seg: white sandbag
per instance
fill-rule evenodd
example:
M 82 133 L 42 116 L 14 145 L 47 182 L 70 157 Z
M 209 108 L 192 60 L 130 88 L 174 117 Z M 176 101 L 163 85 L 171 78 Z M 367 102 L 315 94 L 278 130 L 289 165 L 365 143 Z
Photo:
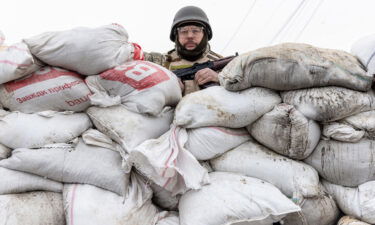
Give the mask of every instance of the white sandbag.
M 251 135 L 260 143 L 278 153 L 287 157 L 300 160 L 306 158 L 314 149 L 318 143 L 321 134 L 320 127 L 315 121 L 307 118 L 294 107 L 294 106 L 282 103 L 278 105 L 271 111 L 265 114 L 259 119 L 249 126 L 247 128 Z
M 338 120 L 358 113 L 375 109 L 375 97 L 373 89 L 367 92 L 361 92 L 339 87 L 324 87 L 320 88 L 315 88 L 292 91 L 282 92 L 281 96 L 284 102 L 295 106 L 298 111 L 299 111 L 307 117 L 316 121 L 326 122 Z
M 180 197 L 180 195 L 172 196 L 172 193 L 168 191 L 160 186 L 152 182 L 150 186 L 153 192 L 153 195 L 152 200 L 154 204 L 163 209 L 168 210 L 177 210 L 178 204 Z
M 375 141 L 366 139 L 365 138 L 356 143 L 342 142 L 331 140 L 321 140 L 311 155 L 307 158 L 304 161 L 316 169 L 321 176 L 330 182 L 340 185 L 351 187 L 355 187 L 368 181 L 375 180 L 375 159 L 371 156 L 375 154 Z
M 0 195 L 0 224 L 13 225 L 19 225 L 23 224 L 32 225 L 65 225 L 65 219 L 61 193 L 47 192 L 28 192 L 28 193 L 4 195 Z
M 301 212 L 297 212 L 289 214 L 282 219 L 284 225 L 336 225 L 336 222 L 339 217 L 340 212 L 333 198 L 329 194 L 325 193 L 319 196 L 311 198 L 305 198 L 300 205 L 301 209 Z
M 42 177 L 28 173 L 7 169 L 3 167 L 0 167 L 0 195 L 7 194 L 12 194 L 33 191 L 38 191 L 42 190 L 45 191 L 58 192 L 62 192 L 63 185 L 61 183 Z
M 131 177 L 131 185 L 128 190 L 127 197 L 125 199 L 121 196 L 109 191 L 89 185 L 80 185 L 76 184 L 70 185 L 64 185 L 64 190 L 63 194 L 67 225 L 134 225 L 152 225 L 156 224 L 158 212 L 156 207 L 152 204 L 150 199 L 152 195 L 151 190 L 133 175 Z
M 156 224 L 157 225 L 180 225 L 179 220 L 178 213 L 176 212 L 168 212 L 168 214 L 164 217 L 159 220 Z
M 363 221 L 371 224 L 375 224 L 375 181 L 367 182 L 358 186 L 354 188 L 345 187 L 338 185 L 333 184 L 323 180 L 322 183 L 326 189 L 329 194 L 332 195 L 340 209 L 347 215 L 353 216 Z
M 122 105 L 118 105 L 106 108 L 91 107 L 86 111 L 89 116 L 98 130 L 110 137 L 118 143 L 128 152 L 132 151 L 134 147 L 135 147 L 144 141 L 149 139 L 156 138 L 168 131 L 173 118 L 173 114 L 174 110 L 167 106 L 158 116 L 152 116 L 135 113 L 126 109 L 126 107 Z
M 220 83 L 228 90 L 242 90 L 250 87 L 259 86 L 269 88 L 275 90 L 290 90 L 315 87 L 330 86 L 339 86 L 361 91 L 366 91 L 370 89 L 372 84 L 372 76 L 367 75 L 362 66 L 353 55 L 340 50 L 318 48 L 307 44 L 297 43 L 285 43 L 277 45 L 258 49 L 241 55 L 231 61 L 219 74 Z
M 226 90 L 220 86 L 215 86 L 198 91 L 185 96 L 181 100 L 176 109 L 175 118 L 175 124 L 187 128 L 194 128 L 206 126 L 219 126 L 233 128 L 240 128 L 249 125 L 265 113 L 269 111 L 277 104 L 281 102 L 281 99 L 278 93 L 269 89 L 263 88 L 252 88 L 238 92 L 231 92 Z
M 367 69 L 369 75 L 371 75 L 375 74 L 375 35 L 373 34 L 361 38 L 351 45 L 351 53 L 356 56 L 359 60 Z
M 352 126 L 344 123 L 336 122 L 332 122 L 323 125 L 322 134 L 324 138 L 328 140 L 331 139 L 344 142 L 350 142 L 354 143 L 359 141 L 363 138 L 365 134 L 365 130 L 357 130 Z
M 172 126 L 170 130 L 159 138 L 145 141 L 130 152 L 128 161 L 133 164 L 136 168 L 143 175 L 158 185 L 171 192 L 173 196 L 185 193 L 188 189 L 192 189 L 196 190 L 201 188 L 205 184 L 209 182 L 208 177 L 208 173 L 206 169 L 202 167 L 192 154 L 183 147 L 188 139 L 186 129 L 174 126 Z
M 38 62 L 31 54 L 26 44 L 24 43 L 19 43 L 9 46 L 0 46 L 0 84 L 2 84 L 23 77 L 32 73 L 36 71 L 41 67 L 42 63 Z
M 11 153 L 11 149 L 2 144 L 0 144 L 0 160 L 4 159 L 9 157 Z
M 0 100 L 3 106 L 13 111 L 19 111 L 27 113 L 31 113 L 48 110 L 61 111 L 83 111 L 91 105 L 89 97 L 91 92 L 80 74 L 54 67 L 43 67 L 43 68 L 32 74 L 22 79 L 9 82 L 0 86 Z
M 363 222 L 358 220 L 353 217 L 349 216 L 344 216 L 338 221 L 337 225 L 370 225 L 369 223 Z
M 360 113 L 344 118 L 343 121 L 348 123 L 358 129 L 363 130 L 366 132 L 366 136 L 370 139 L 375 139 L 375 110 L 373 110 L 369 111 Z
M 180 225 L 214 225 L 233 224 L 243 222 L 254 222 L 257 224 L 271 223 L 277 221 L 289 213 L 300 211 L 300 208 L 280 192 L 277 188 L 270 184 L 261 180 L 254 178 L 232 173 L 218 172 L 209 173 L 211 184 L 203 186 L 201 190 L 190 190 L 182 196 L 179 203 Z
M 79 27 L 70 30 L 51 32 L 46 32 L 24 40 L 29 47 L 31 53 L 44 62 L 50 65 L 55 66 L 74 71 L 84 75 L 95 75 L 133 59 L 142 59 L 143 57 L 139 45 L 134 45 L 128 42 L 128 32 L 120 25 L 116 24 L 112 24 L 95 28 Z
M 250 136 L 246 129 L 242 128 L 235 129 L 231 128 L 219 127 L 202 127 L 200 128 L 187 129 L 188 139 L 185 145 L 185 148 L 194 155 L 196 159 L 201 160 L 208 160 L 216 157 L 231 149 L 236 147 L 250 139 Z
M 258 178 L 274 185 L 279 188 L 282 193 L 291 198 L 293 197 L 297 202 L 300 201 L 302 196 L 307 197 L 313 197 L 319 195 L 319 178 L 317 172 L 310 166 L 302 162 L 293 160 L 277 154 L 257 143 L 253 141 L 248 141 L 234 149 L 225 153 L 219 157 L 211 160 L 210 163 L 214 171 L 223 171 L 240 173 L 252 177 Z
M 27 114 L 19 112 L 12 112 L 0 117 L 0 143 L 4 144 L 4 145 L 13 149 L 20 148 L 34 148 L 41 147 L 48 144 L 59 143 L 64 143 L 72 140 L 80 135 L 86 130 L 90 128 L 92 124 L 88 116 L 84 113 L 69 113 L 45 111 L 43 112 L 31 114 Z
M 170 71 L 154 63 L 145 61 L 135 61 L 126 63 L 104 72 L 96 76 L 90 76 L 85 79 L 88 86 L 94 94 L 90 98 L 93 105 L 97 105 L 101 107 L 106 107 L 114 105 L 122 104 L 134 112 L 143 113 L 147 113 L 153 115 L 159 114 L 165 106 L 175 106 L 179 101 L 182 98 L 181 91 L 177 77 Z
M 59 144 L 51 145 L 38 149 L 31 149 L 21 148 L 13 150 L 11 157 L 0 161 L 0 166 L 10 169 L 31 173 L 57 181 L 67 183 L 81 183 L 94 185 L 114 192 L 120 195 L 124 194 L 128 185 L 128 175 L 122 169 L 122 160 L 120 154 L 115 151 L 100 147 L 86 145 L 81 139 L 75 147 L 73 144 Z

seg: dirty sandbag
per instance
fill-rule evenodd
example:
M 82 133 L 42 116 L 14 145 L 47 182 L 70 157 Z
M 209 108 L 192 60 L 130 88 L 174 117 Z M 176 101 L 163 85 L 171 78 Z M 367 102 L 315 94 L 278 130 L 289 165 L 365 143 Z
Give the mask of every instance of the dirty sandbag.
M 9 157 L 11 153 L 11 149 L 0 143 L 0 160 L 4 159 Z
M 375 154 L 375 141 L 364 138 L 356 143 L 343 142 L 331 140 L 321 140 L 311 155 L 307 158 L 304 161 L 316 169 L 320 176 L 332 183 L 350 187 L 355 187 L 368 181 L 375 180 L 375 162 L 373 157 L 368 157 Z
M 62 193 L 47 192 L 37 191 L 39 192 L 29 192 L 25 193 L 4 195 L 0 195 L 0 224 L 13 225 L 27 224 L 28 225 L 45 225 L 49 224 L 58 225 L 65 225 L 65 219 L 62 196 Z
M 111 24 L 95 28 L 79 27 L 68 30 L 62 31 L 46 32 L 23 40 L 28 46 L 32 54 L 47 64 L 78 72 L 83 75 L 96 75 L 104 71 L 119 65 L 127 61 L 135 59 L 142 59 L 143 56 L 139 55 L 139 46 L 128 42 L 128 33 L 120 24 Z
M 27 192 L 32 191 L 41 191 L 62 192 L 63 187 L 62 183 L 51 180 L 44 177 L 38 176 L 33 174 L 9 169 L 0 166 L 0 195 L 7 194 L 11 194 Z
M 198 91 L 185 96 L 182 99 L 176 107 L 175 120 L 176 125 L 185 127 L 186 128 L 194 128 L 208 126 L 218 126 L 232 128 L 241 128 L 249 125 L 265 113 L 271 110 L 277 104 L 281 102 L 281 99 L 278 93 L 272 90 L 264 88 L 250 88 L 242 91 L 234 92 L 228 91 L 220 86 L 215 86 Z
M 366 67 L 368 74 L 369 75 L 373 76 L 375 73 L 375 34 L 372 34 L 361 38 L 351 45 L 351 53 L 357 57 L 362 64 Z
M 129 174 L 125 173 L 122 167 L 122 160 L 121 156 L 118 152 L 104 148 L 95 146 L 87 145 L 80 139 L 77 144 L 60 144 L 50 145 L 37 149 L 33 149 L 21 148 L 13 150 L 11 157 L 0 161 L 0 166 L 10 169 L 31 173 L 57 181 L 67 183 L 81 183 L 94 185 L 111 191 L 121 195 L 125 195 L 129 181 Z
M 338 120 L 358 113 L 375 109 L 375 95 L 373 90 L 366 92 L 361 92 L 339 87 L 335 87 L 312 88 L 293 91 L 281 92 L 281 95 L 283 102 L 295 106 L 295 108 L 308 118 L 321 122 L 328 122 Z
M 22 113 L 17 111 L 15 112 L 11 112 L 3 116 L 0 116 L 0 142 L 6 146 L 13 149 L 20 148 L 34 148 L 41 147 L 48 144 L 61 143 L 65 143 L 72 140 L 82 134 L 86 130 L 90 128 L 92 124 L 88 116 L 84 113 L 58 112 L 47 111 L 31 114 Z
M 142 180 L 137 178 L 138 175 L 132 174 L 130 184 L 126 198 L 109 191 L 91 185 L 73 184 L 65 184 L 63 194 L 67 225 L 104 225 L 154 225 L 158 218 L 158 210 L 151 202 L 152 191 L 150 189 Z
M 179 101 L 182 98 L 181 91 L 177 77 L 170 71 L 154 63 L 138 60 L 136 61 L 128 62 L 95 76 L 90 76 L 86 78 L 86 83 L 93 93 L 90 97 L 92 104 L 102 107 L 108 107 L 114 105 L 122 104 L 134 112 L 155 115 L 159 114 L 165 106 L 175 106 Z
M 271 184 L 262 180 L 234 173 L 222 172 L 213 172 L 209 174 L 210 176 L 210 184 L 204 186 L 199 190 L 190 190 L 182 196 L 179 203 L 180 225 L 212 225 L 235 224 L 271 224 L 278 221 L 288 213 L 300 211 L 300 207 L 296 205 Z
M 301 212 L 297 212 L 289 214 L 282 219 L 284 225 L 336 225 L 336 222 L 340 215 L 340 211 L 333 198 L 329 194 L 324 191 L 321 192 L 323 193 L 315 197 L 308 198 L 304 198 L 300 204 Z M 324 187 L 321 188 L 324 189 Z
M 327 181 L 323 180 L 322 183 L 326 189 L 329 194 L 332 195 L 340 209 L 347 215 L 350 215 L 355 217 L 362 221 L 372 224 L 375 224 L 375 181 L 370 181 L 362 184 L 357 187 L 351 188 L 333 184 Z
M 26 44 L 22 43 L 18 43 L 8 46 L 0 46 L 0 84 L 2 84 L 10 81 L 15 80 L 28 75 L 36 71 L 42 67 L 42 63 L 38 61 L 35 57 L 33 57 L 28 48 Z
M 195 157 L 183 147 L 187 140 L 188 136 L 185 129 L 172 125 L 170 130 L 157 139 L 153 139 L 147 140 L 130 152 L 128 161 L 143 175 L 158 185 L 170 192 L 174 196 L 185 193 L 187 190 L 192 189 L 196 190 L 201 188 L 205 184 L 209 183 L 207 170 L 201 166 Z
M 338 86 L 360 91 L 367 91 L 371 88 L 372 82 L 372 76 L 367 75 L 363 67 L 354 56 L 346 52 L 339 50 L 318 48 L 307 44 L 297 43 L 285 43 L 283 44 L 261 48 L 241 55 L 232 60 L 222 71 L 219 75 L 219 79 L 222 86 L 229 90 L 242 90 L 249 87 L 258 86 L 269 88 L 275 90 L 280 90 L 284 91 L 291 90 L 315 87 L 332 86 Z
M 187 129 L 188 139 L 186 143 L 185 148 L 189 151 L 199 160 L 208 160 L 216 157 L 231 149 L 236 147 L 250 139 L 250 134 L 243 128 L 235 128 L 217 127 L 203 127 L 199 128 Z
M 373 140 L 375 139 L 375 109 L 370 111 L 360 113 L 344 118 L 343 121 L 350 124 L 357 129 L 363 130 L 366 132 L 365 136 Z
M 76 73 L 55 67 L 51 67 L 47 66 L 21 79 L 9 82 L 6 83 L 0 86 L 0 100 L 3 106 L 13 111 L 19 111 L 27 113 L 31 113 L 48 110 L 61 111 L 74 111 L 78 112 L 83 111 L 91 105 L 89 97 L 91 93 L 82 76 Z
M 313 120 L 307 118 L 293 106 L 283 103 L 274 107 L 273 110 L 265 114 L 259 119 L 249 126 L 247 128 L 248 130 L 255 139 L 263 145 L 280 154 L 295 159 L 301 160 L 309 156 L 319 141 L 321 132 L 318 124 Z
M 363 222 L 351 216 L 344 216 L 338 221 L 337 225 L 370 225 L 369 223 Z
M 362 130 L 358 130 L 356 129 L 352 126 L 348 124 L 340 122 L 331 122 L 329 123 L 323 124 L 322 134 L 322 138 L 326 140 L 333 139 L 338 141 L 347 142 L 357 142 L 361 140 L 364 136 L 366 131 Z
M 174 110 L 169 107 L 165 107 L 161 113 L 157 116 L 135 113 L 129 110 L 124 105 L 118 105 L 105 108 L 97 107 L 91 107 L 86 111 L 89 116 L 98 130 L 102 132 L 121 145 L 124 150 L 130 153 L 136 146 L 149 139 L 157 138 L 169 130 L 171 124 L 173 119 Z
M 266 181 L 276 186 L 282 193 L 291 198 L 294 198 L 298 202 L 304 197 L 313 197 L 319 195 L 319 180 L 318 173 L 310 166 L 302 162 L 290 159 L 273 152 L 265 147 L 253 141 L 249 141 L 227 152 L 217 158 L 210 160 L 210 163 L 214 171 L 225 171 L 239 173 Z

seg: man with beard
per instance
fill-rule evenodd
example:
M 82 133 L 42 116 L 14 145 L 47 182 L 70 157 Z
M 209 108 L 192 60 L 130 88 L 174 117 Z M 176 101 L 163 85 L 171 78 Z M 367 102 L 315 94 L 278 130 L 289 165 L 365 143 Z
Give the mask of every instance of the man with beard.
M 182 8 L 176 13 L 171 27 L 170 36 L 170 40 L 175 43 L 175 48 L 164 55 L 155 52 L 145 53 L 145 60 L 154 62 L 164 66 L 170 70 L 174 70 L 191 67 L 193 64 L 216 60 L 223 57 L 212 51 L 208 42 L 212 37 L 212 30 L 207 16 L 203 10 L 195 6 L 187 6 Z M 184 81 L 184 85 L 181 85 L 184 90 L 184 94 L 190 93 L 199 89 L 198 85 L 202 85 L 210 82 L 214 82 L 218 83 L 218 73 L 208 68 L 197 71 L 194 81 Z

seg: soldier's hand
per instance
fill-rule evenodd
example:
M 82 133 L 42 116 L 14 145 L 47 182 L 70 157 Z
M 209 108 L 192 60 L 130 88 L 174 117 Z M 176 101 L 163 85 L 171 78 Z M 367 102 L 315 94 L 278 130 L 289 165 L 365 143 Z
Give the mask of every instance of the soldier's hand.
M 219 82 L 218 77 L 218 73 L 208 68 L 206 68 L 199 70 L 195 75 L 195 81 L 199 84 L 197 85 L 202 85 L 208 82 Z

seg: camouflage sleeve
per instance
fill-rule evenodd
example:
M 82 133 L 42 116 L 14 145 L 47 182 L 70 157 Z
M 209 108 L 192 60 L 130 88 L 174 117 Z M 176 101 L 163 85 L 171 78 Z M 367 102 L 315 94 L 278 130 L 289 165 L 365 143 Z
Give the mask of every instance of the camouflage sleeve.
M 167 65 L 167 56 L 164 54 L 163 54 L 156 52 L 144 52 L 145 57 L 145 61 L 149 61 L 155 63 L 164 67 L 168 68 Z

